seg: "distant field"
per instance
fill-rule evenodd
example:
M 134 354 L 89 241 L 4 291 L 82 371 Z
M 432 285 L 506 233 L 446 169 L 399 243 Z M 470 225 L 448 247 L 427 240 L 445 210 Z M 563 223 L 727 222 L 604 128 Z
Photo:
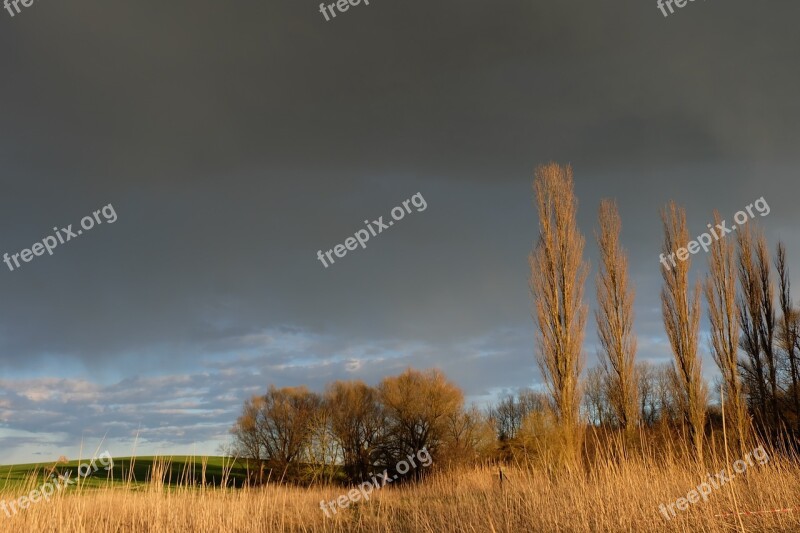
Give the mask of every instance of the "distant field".
M 82 485 L 91 488 L 129 485 L 134 487 L 148 483 L 154 470 L 165 475 L 161 477 L 166 485 L 210 485 L 219 486 L 225 479 L 228 487 L 242 487 L 248 471 L 242 461 L 233 462 L 230 458 L 220 457 L 175 456 L 167 457 L 141 456 L 133 458 L 129 457 L 113 458 L 113 468 L 107 472 L 102 464 L 96 462 L 98 470 L 81 480 Z M 64 463 L 49 462 L 0 466 L 0 491 L 16 488 L 24 489 L 34 478 L 42 482 L 51 471 L 57 475 L 69 475 L 74 479 L 78 477 L 77 471 L 80 463 L 90 463 L 90 458 L 81 461 L 75 460 Z

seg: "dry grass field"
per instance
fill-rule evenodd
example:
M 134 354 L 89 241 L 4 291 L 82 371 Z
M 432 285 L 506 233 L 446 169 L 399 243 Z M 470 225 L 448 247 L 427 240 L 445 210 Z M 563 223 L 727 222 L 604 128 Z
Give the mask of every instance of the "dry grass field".
M 619 461 L 595 459 L 594 465 L 578 469 L 529 467 L 505 467 L 506 480 L 500 485 L 496 468 L 472 468 L 436 473 L 420 484 L 390 485 L 373 492 L 369 501 L 356 503 L 327 519 L 319 506 L 320 500 L 331 500 L 347 491 L 341 487 L 298 487 L 271 485 L 259 488 L 225 489 L 210 487 L 169 486 L 157 481 L 124 487 L 118 484 L 91 488 L 71 487 L 55 498 L 37 503 L 11 517 L 0 514 L 1 530 L 11 532 L 51 531 L 68 532 L 312 532 L 409 532 L 638 531 L 800 531 L 800 511 L 737 516 L 714 516 L 731 512 L 737 508 L 742 512 L 794 507 L 800 498 L 800 471 L 795 462 L 771 454 L 765 465 L 754 464 L 731 482 L 713 491 L 706 501 L 698 501 L 669 521 L 659 512 L 659 505 L 673 502 L 707 479 L 706 474 L 726 468 L 725 458 L 711 455 L 708 465 L 689 464 L 669 455 Z M 42 481 L 31 478 L 25 487 L 4 488 L 0 499 L 14 499 L 34 488 Z M 730 464 L 738 457 L 729 456 Z

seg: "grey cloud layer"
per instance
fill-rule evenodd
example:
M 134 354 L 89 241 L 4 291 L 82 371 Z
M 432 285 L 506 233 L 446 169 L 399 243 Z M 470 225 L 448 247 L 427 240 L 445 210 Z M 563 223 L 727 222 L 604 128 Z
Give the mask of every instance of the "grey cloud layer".
M 376 385 L 386 374 L 399 373 L 408 366 L 425 367 L 433 359 L 440 359 L 446 372 L 463 386 L 472 399 L 479 402 L 487 397 L 492 387 L 522 387 L 527 381 L 518 368 L 532 368 L 532 361 L 522 354 L 521 345 L 529 344 L 525 332 L 499 331 L 489 336 L 465 341 L 456 353 L 448 353 L 446 347 L 396 341 L 364 344 L 339 345 L 335 339 L 299 331 L 287 333 L 277 330 L 262 334 L 259 339 L 245 339 L 243 343 L 258 346 L 257 355 L 246 354 L 221 361 L 205 361 L 192 372 L 144 377 L 130 377 L 105 385 L 89 379 L 39 378 L 0 380 L 0 423 L 9 432 L 43 433 L 53 437 L 52 451 L 77 446 L 83 439 L 126 441 L 137 439 L 143 447 L 201 444 L 203 453 L 214 453 L 214 444 L 224 443 L 245 398 L 263 392 L 268 383 L 306 384 L 320 393 L 331 380 L 357 378 Z M 26 445 L 26 441 L 11 433 L 0 434 L 0 444 L 7 452 Z M 489 380 L 481 378 L 498 363 L 506 370 Z

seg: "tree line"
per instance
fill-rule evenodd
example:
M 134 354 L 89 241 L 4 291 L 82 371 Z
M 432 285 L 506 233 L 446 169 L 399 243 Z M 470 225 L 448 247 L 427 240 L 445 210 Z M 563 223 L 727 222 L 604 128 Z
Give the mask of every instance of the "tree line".
M 335 381 L 321 395 L 302 387 L 274 388 L 247 400 L 233 430 L 232 454 L 255 462 L 258 479 L 359 482 L 426 447 L 438 468 L 470 462 L 543 459 L 550 462 L 580 460 L 587 427 L 602 428 L 618 435 L 631 451 L 637 437 L 661 435 L 669 439 L 681 439 L 700 460 L 713 428 L 724 418 L 730 445 L 743 449 L 753 437 L 788 445 L 800 432 L 800 311 L 793 303 L 784 243 L 778 242 L 773 258 L 762 230 L 741 224 L 734 237 L 722 236 L 709 244 L 707 273 L 691 283 L 691 256 L 672 265 L 662 261 L 661 307 L 663 323 L 673 356 L 671 363 L 657 366 L 637 361 L 637 339 L 634 329 L 634 289 L 629 279 L 627 253 L 620 240 L 622 224 L 615 201 L 604 198 L 599 207 L 595 236 L 600 254 L 595 284 L 597 306 L 593 315 L 599 341 L 599 365 L 584 373 L 584 335 L 590 312 L 583 296 L 590 265 L 583 258 L 585 240 L 576 222 L 578 206 L 571 167 L 551 163 L 536 169 L 533 188 L 540 233 L 529 258 L 537 362 L 546 388 L 542 391 L 522 390 L 482 409 L 465 406 L 463 392 L 438 370 L 408 370 L 372 386 L 359 381 Z M 690 242 L 684 209 L 671 202 L 661 212 L 663 231 L 662 251 L 667 257 Z M 709 404 L 709 386 L 703 379 L 699 341 L 706 341 L 720 373 L 721 409 Z M 705 301 L 710 331 L 707 339 L 699 338 L 701 300 Z M 723 222 L 714 210 L 715 225 Z
M 580 445 L 578 412 L 583 404 L 595 424 L 619 429 L 630 441 L 637 429 L 662 419 L 683 430 L 697 458 L 702 458 L 710 424 L 709 388 L 702 375 L 699 328 L 702 299 L 706 302 L 710 331 L 708 346 L 720 372 L 722 407 L 734 443 L 741 448 L 754 434 L 770 441 L 788 443 L 800 430 L 800 413 L 798 353 L 800 346 L 800 314 L 792 299 L 784 244 L 779 242 L 772 257 L 763 230 L 741 223 L 734 237 L 721 236 L 709 243 L 707 273 L 691 283 L 691 255 L 671 266 L 662 261 L 661 315 L 673 357 L 673 363 L 658 369 L 636 363 L 637 341 L 633 326 L 634 291 L 628 279 L 628 255 L 620 243 L 621 222 L 615 202 L 607 199 L 600 204 L 596 237 L 601 259 L 596 279 L 597 308 L 594 314 L 600 344 L 599 365 L 582 380 L 582 345 L 588 311 L 582 294 L 589 267 L 583 258 L 584 238 L 576 223 L 577 206 L 572 169 L 553 163 L 537 168 L 533 185 L 539 217 L 539 237 L 530 256 L 530 280 L 537 337 L 537 359 L 549 391 L 549 399 L 567 457 L 574 457 Z M 661 212 L 663 230 L 662 259 L 690 243 L 685 210 L 671 201 Z M 712 214 L 718 228 L 723 222 L 718 212 Z
M 410 368 L 399 375 L 385 378 L 375 388 L 361 381 L 334 381 L 321 395 L 302 387 L 269 388 L 266 394 L 254 396 L 245 402 L 242 412 L 232 429 L 233 447 L 229 454 L 254 461 L 261 469 L 254 474 L 260 480 L 323 481 L 361 482 L 386 468 L 391 473 L 398 462 L 426 447 L 436 466 L 460 464 L 475 460 L 483 448 L 491 444 L 491 431 L 485 417 L 476 407 L 465 407 L 463 392 L 439 370 L 418 371 Z M 403 477 L 410 479 L 424 474 L 418 469 Z

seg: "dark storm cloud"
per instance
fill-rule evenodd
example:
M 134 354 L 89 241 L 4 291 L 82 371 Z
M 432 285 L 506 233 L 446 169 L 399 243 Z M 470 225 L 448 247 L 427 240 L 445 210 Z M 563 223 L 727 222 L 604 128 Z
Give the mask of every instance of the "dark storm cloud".
M 264 332 L 295 327 L 297 343 L 269 356 L 277 362 L 302 361 L 258 383 L 283 380 L 321 385 L 331 375 L 325 364 L 346 365 L 348 349 L 358 353 L 349 366 L 373 381 L 406 365 L 443 367 L 472 394 L 535 382 L 526 257 L 537 232 L 530 187 L 532 169 L 549 160 L 573 162 L 589 258 L 594 258 L 592 230 L 600 197 L 618 199 L 637 292 L 637 329 L 654 360 L 664 356 L 658 299 L 659 208 L 672 198 L 687 206 L 692 235 L 703 231 L 715 207 L 726 217 L 764 195 L 773 212 L 761 221 L 771 238 L 786 238 L 792 258 L 800 243 L 794 235 L 800 76 L 795 64 L 800 38 L 795 28 L 800 9 L 796 2 L 695 2 L 666 20 L 651 2 L 438 2 L 375 0 L 325 23 L 314 1 L 228 3 L 184 0 L 167 3 L 78 1 L 36 4 L 13 19 L 0 13 L 0 96 L 4 109 L 0 132 L 0 252 L 14 253 L 111 202 L 120 217 L 14 272 L 0 271 L 0 369 L 32 376 L 59 376 L 66 367 L 92 378 L 101 371 L 120 380 L 154 379 L 158 374 L 196 376 L 195 361 L 259 360 Z M 326 270 L 314 257 L 419 191 L 429 208 L 410 216 Z M 59 410 L 43 410 L 27 428 L 58 424 Z M 139 392 L 148 396 L 163 385 L 153 382 Z M 590 320 L 586 355 L 594 358 Z M 497 345 L 473 350 L 482 338 Z M 170 418 L 170 425 L 191 424 L 184 418 Z M 362 358 L 371 345 L 380 356 Z M 219 425 L 226 415 L 208 415 Z

